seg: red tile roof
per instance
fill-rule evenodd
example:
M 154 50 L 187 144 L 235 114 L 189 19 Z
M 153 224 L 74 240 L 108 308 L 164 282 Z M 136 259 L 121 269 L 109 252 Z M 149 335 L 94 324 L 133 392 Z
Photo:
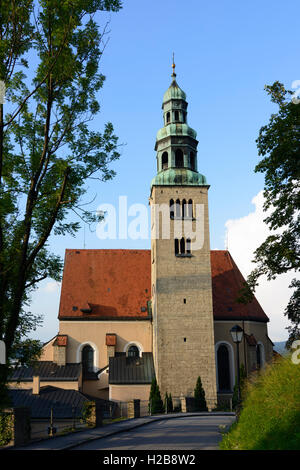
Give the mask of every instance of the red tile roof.
M 101 319 L 126 318 L 138 319 L 142 320 L 148 318 L 147 302 L 151 299 L 151 250 L 135 250 L 111 249 L 101 250 L 85 249 L 83 250 L 66 250 L 64 270 L 59 312 L 59 318 L 77 319 L 81 318 L 90 319 L 97 318 Z M 256 299 L 246 305 L 236 303 L 236 298 L 244 280 L 228 251 L 211 250 L 212 283 L 214 320 L 251 320 L 267 322 L 268 318 L 260 306 Z
M 102 250 L 84 249 L 82 250 L 66 250 L 59 313 L 59 318 L 68 317 L 108 318 L 113 317 L 138 317 L 143 318 L 148 316 L 147 303 L 151 297 L 151 263 L 150 250 L 136 250 L 106 249 Z
M 250 320 L 267 322 L 269 320 L 255 297 L 252 302 L 247 304 L 236 303 L 236 299 L 239 295 L 239 291 L 245 281 L 229 252 L 225 250 L 211 250 L 211 257 L 212 280 L 214 320 Z

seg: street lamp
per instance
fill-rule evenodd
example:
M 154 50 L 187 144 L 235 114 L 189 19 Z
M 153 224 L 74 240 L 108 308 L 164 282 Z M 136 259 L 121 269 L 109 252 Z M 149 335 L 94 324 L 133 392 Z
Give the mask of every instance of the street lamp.
M 237 376 L 238 394 L 238 404 L 240 401 L 240 373 L 239 348 L 239 344 L 241 343 L 243 336 L 243 329 L 238 325 L 233 326 L 230 331 L 232 338 L 233 342 L 236 343 L 237 347 Z

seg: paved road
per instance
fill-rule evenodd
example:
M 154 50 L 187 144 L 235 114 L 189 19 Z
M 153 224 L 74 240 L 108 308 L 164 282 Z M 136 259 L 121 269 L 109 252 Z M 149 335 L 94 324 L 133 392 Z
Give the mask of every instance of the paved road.
M 230 425 L 234 420 L 235 416 L 195 416 L 193 417 L 177 418 L 158 421 L 129 431 L 125 431 L 119 434 L 102 438 L 77 446 L 74 450 L 175 450 L 218 449 L 218 443 L 221 439 L 221 435 L 219 429 L 219 425 Z

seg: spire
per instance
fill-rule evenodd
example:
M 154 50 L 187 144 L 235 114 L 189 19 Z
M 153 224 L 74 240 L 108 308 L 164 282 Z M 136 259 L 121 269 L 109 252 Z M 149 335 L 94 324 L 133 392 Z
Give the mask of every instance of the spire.
M 173 72 L 171 76 L 173 77 L 173 80 L 175 80 L 176 76 L 175 70 L 174 55 L 174 51 L 173 53 L 173 59 L 172 66 Z

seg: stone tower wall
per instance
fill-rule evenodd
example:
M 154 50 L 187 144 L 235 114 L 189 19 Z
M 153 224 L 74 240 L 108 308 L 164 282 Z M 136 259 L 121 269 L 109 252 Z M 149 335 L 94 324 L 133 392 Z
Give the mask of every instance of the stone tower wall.
M 150 200 L 151 208 L 151 219 L 152 239 L 151 243 L 152 255 L 153 334 L 153 350 L 156 373 L 162 397 L 166 391 L 174 397 L 193 395 L 197 377 L 200 376 L 205 390 L 209 407 L 214 406 L 216 399 L 216 382 L 212 296 L 210 255 L 207 187 L 171 186 L 153 186 Z M 204 212 L 203 223 L 199 220 L 193 220 L 193 229 L 204 230 L 204 243 L 201 249 L 194 251 L 192 246 L 192 257 L 175 257 L 174 238 L 174 226 L 178 221 L 167 219 L 170 224 L 170 239 L 162 239 L 162 230 L 157 231 L 157 217 L 158 205 L 163 204 L 169 205 L 170 199 L 177 200 L 192 199 L 195 213 L 195 204 L 202 205 Z M 155 240 L 155 232 L 160 236 Z

